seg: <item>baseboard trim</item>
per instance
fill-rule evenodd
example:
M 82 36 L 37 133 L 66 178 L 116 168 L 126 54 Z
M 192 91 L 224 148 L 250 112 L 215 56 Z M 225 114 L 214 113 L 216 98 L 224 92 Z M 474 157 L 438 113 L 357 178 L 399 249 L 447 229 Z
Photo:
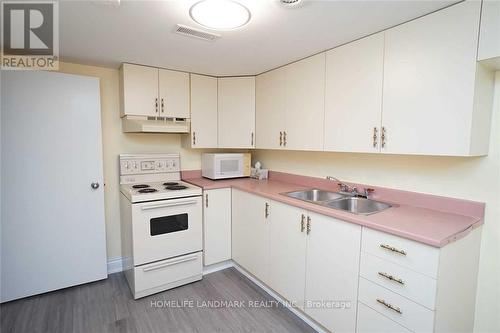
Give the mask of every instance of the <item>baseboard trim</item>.
M 235 265 L 233 261 L 231 259 L 222 262 L 206 266 L 203 266 L 203 275 L 205 275 L 219 271 L 232 267 Z
M 111 274 L 121 272 L 123 271 L 123 258 L 121 257 L 117 257 L 119 258 L 113 258 L 108 260 L 107 263 L 107 268 L 108 274 Z

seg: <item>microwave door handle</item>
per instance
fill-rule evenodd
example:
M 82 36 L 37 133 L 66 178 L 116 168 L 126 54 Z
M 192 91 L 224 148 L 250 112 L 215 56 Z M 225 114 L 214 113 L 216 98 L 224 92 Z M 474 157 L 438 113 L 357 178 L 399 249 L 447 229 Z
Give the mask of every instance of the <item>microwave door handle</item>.
M 143 206 L 140 208 L 143 210 L 149 210 L 163 208 L 179 206 L 195 204 L 198 202 L 195 200 L 190 200 L 188 201 L 183 201 L 168 203 L 159 204 Z

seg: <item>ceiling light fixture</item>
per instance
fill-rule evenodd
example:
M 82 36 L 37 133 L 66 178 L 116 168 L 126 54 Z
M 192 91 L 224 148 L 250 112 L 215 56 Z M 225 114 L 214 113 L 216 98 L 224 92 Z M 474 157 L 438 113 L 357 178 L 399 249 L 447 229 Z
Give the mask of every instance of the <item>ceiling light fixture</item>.
M 190 15 L 193 20 L 204 27 L 215 30 L 229 30 L 241 27 L 247 24 L 251 17 L 250 11 L 244 5 L 232 0 L 203 0 L 194 4 L 190 9 Z

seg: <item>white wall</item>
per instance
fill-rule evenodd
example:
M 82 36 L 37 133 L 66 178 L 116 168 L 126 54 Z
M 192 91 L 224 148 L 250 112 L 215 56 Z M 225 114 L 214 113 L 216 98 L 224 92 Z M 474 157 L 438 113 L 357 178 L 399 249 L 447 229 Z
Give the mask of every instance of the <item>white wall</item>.
M 500 332 L 500 72 L 496 72 L 495 100 L 490 143 L 490 151 L 488 157 L 466 158 L 390 155 L 335 153 L 293 152 L 256 150 L 252 159 L 261 161 L 264 167 L 274 170 L 319 177 L 331 175 L 343 180 L 459 198 L 486 202 L 486 215 L 483 229 L 475 328 L 476 332 Z

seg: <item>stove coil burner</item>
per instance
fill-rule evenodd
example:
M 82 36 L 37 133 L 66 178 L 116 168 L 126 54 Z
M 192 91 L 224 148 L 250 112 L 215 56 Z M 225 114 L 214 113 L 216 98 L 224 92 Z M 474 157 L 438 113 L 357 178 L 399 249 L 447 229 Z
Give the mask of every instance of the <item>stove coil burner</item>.
M 163 183 L 163 185 L 168 186 L 172 186 L 179 185 L 179 183 L 177 182 L 167 182 Z
M 136 184 L 138 185 L 133 185 L 132 188 L 137 189 L 149 188 L 151 186 L 144 184 Z
M 137 192 L 142 193 L 150 193 L 157 192 L 157 190 L 153 188 L 145 188 L 141 189 Z
M 182 185 L 170 185 L 165 187 L 167 188 L 165 189 L 170 190 L 181 190 L 186 189 L 189 187 Z

